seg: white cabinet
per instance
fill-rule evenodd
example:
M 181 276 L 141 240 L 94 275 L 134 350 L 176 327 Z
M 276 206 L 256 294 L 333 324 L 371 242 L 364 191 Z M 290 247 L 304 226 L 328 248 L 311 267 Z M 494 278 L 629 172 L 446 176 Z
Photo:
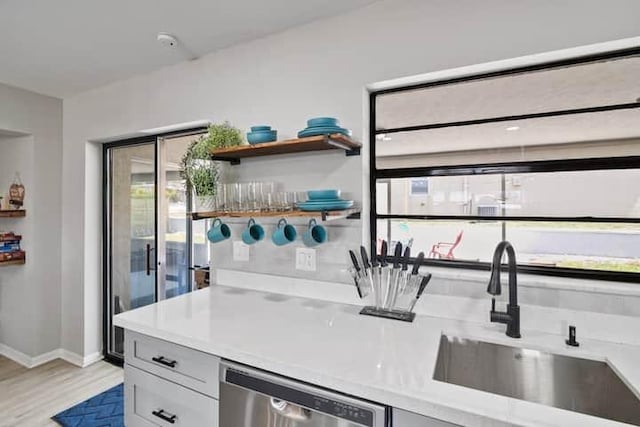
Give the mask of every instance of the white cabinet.
M 220 359 L 215 356 L 189 348 L 134 332 L 126 331 L 125 340 L 125 362 L 131 365 L 212 397 L 218 398 L 219 392 L 219 381 L 218 377 Z
M 392 423 L 393 427 L 460 427 L 460 426 L 432 418 L 401 410 L 394 408 L 392 412 L 393 421 Z
M 214 399 L 138 369 L 130 365 L 125 365 L 125 423 L 126 427 L 156 426 L 195 427 L 195 426 L 212 427 L 218 427 L 218 401 Z
M 127 427 L 170 426 L 181 427 L 218 427 L 219 409 L 219 358 L 202 352 L 127 330 L 125 334 L 125 423 Z

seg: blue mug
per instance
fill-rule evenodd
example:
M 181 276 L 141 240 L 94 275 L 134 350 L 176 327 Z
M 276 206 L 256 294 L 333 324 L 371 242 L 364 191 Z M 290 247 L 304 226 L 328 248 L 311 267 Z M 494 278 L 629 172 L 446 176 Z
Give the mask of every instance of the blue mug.
M 309 247 L 314 247 L 326 242 L 327 240 L 327 231 L 325 227 L 321 225 L 318 225 L 316 219 L 311 219 L 309 222 L 307 231 L 303 235 L 302 239 L 305 245 Z
M 274 232 L 272 236 L 272 240 L 274 244 L 278 246 L 282 246 L 294 242 L 297 236 L 297 233 L 295 227 L 287 223 L 285 218 L 280 219 Z
M 215 218 L 210 229 L 209 229 L 207 233 L 207 237 L 210 242 L 215 243 L 223 241 L 230 238 L 231 234 L 231 230 L 229 226 L 223 223 L 221 219 Z
M 245 244 L 250 245 L 254 244 L 260 241 L 264 238 L 265 232 L 262 226 L 257 224 L 252 217 L 248 222 L 247 227 L 242 234 L 242 240 Z

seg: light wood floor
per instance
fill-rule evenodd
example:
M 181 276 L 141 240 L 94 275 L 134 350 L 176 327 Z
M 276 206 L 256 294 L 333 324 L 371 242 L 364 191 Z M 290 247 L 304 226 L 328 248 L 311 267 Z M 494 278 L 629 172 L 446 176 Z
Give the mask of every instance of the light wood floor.
M 55 360 L 32 369 L 28 369 L 0 355 L 0 427 L 26 427 L 59 426 L 50 417 L 123 381 L 123 370 L 106 362 L 98 362 L 85 368 L 79 368 L 62 360 Z

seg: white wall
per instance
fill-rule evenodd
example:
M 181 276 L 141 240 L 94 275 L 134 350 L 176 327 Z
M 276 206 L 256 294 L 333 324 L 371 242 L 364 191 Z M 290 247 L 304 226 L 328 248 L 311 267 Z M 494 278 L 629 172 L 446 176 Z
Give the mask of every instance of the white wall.
M 101 349 L 100 322 L 101 309 L 100 252 L 100 151 L 88 141 L 160 126 L 199 119 L 228 120 L 243 128 L 258 123 L 270 123 L 279 129 L 282 137 L 293 136 L 309 116 L 336 115 L 361 139 L 364 126 L 363 90 L 366 84 L 387 79 L 575 46 L 639 35 L 640 2 L 633 0 L 600 1 L 596 0 L 485 0 L 481 2 L 472 0 L 386 0 L 342 16 L 317 22 L 212 54 L 205 57 L 85 93 L 64 101 L 63 224 L 63 303 L 63 348 L 87 355 Z M 347 159 L 336 154 L 330 158 L 344 173 L 342 180 L 349 185 L 361 182 L 363 171 L 360 162 L 367 157 Z M 314 158 L 293 156 L 311 164 Z
M 61 255 L 61 221 L 62 107 L 62 100 L 56 99 L 0 84 L 0 130 L 19 133 L 26 136 L 0 138 L 0 191 L 6 193 L 16 171 L 20 171 L 26 188 L 26 201 L 27 217 L 23 219 L 0 220 L 0 229 L 14 229 L 23 233 L 23 246 L 27 253 L 27 265 L 0 268 L 0 346 L 30 358 L 58 349 L 60 345 Z

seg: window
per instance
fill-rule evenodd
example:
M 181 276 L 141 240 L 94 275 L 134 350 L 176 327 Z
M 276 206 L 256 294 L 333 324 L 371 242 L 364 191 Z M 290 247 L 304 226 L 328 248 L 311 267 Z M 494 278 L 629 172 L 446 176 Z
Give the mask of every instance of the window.
M 515 246 L 520 270 L 531 273 L 640 282 L 640 79 L 640 48 L 625 51 L 548 64 L 371 93 L 371 241 L 411 242 L 413 255 L 424 250 L 429 264 L 487 270 L 496 244 L 507 239 Z

